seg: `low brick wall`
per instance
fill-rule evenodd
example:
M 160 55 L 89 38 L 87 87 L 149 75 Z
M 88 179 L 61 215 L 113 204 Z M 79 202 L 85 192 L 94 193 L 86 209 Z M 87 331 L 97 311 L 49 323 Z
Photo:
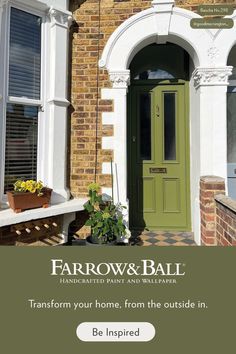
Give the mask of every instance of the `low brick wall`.
M 215 176 L 203 176 L 200 180 L 200 202 L 201 224 L 201 244 L 204 246 L 213 246 L 217 245 L 216 236 L 216 216 L 215 197 L 216 195 L 225 193 L 225 183 L 223 178 Z
M 236 246 L 236 201 L 231 199 L 231 198 L 224 195 L 218 195 L 215 197 L 216 207 L 216 241 L 218 246 Z

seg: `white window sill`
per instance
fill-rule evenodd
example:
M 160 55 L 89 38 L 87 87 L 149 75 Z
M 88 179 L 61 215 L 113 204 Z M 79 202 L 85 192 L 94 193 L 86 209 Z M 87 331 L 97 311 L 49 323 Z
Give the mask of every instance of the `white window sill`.
M 4 207 L 0 208 L 0 227 L 6 226 L 37 219 L 59 215 L 71 213 L 84 210 L 83 205 L 88 199 L 74 199 L 58 204 L 51 205 L 47 208 L 40 208 L 28 210 L 22 212 L 17 214 L 13 210 L 8 207 L 4 208 Z

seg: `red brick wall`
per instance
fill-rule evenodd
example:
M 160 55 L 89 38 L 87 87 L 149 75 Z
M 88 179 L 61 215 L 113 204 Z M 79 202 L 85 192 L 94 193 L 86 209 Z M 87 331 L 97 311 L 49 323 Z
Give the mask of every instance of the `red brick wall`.
M 205 176 L 200 178 L 200 203 L 201 225 L 201 244 L 205 246 L 212 246 L 217 244 L 216 235 L 216 211 L 215 196 L 219 194 L 225 194 L 225 186 L 224 179 L 219 177 L 211 176 Z
M 216 240 L 218 246 L 236 246 L 236 202 L 230 198 L 224 195 L 220 195 L 216 197 Z

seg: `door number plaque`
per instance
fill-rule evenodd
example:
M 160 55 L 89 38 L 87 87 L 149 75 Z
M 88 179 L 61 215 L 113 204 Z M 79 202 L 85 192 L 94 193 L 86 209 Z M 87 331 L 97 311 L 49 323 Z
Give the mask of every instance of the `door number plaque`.
M 150 168 L 149 171 L 150 173 L 165 174 L 167 173 L 167 168 Z

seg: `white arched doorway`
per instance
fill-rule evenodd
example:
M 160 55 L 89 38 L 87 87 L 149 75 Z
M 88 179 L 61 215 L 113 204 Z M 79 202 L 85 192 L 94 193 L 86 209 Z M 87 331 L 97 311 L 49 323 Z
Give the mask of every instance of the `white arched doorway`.
M 117 28 L 108 40 L 99 63 L 100 67 L 107 69 L 113 87 L 108 89 L 102 89 L 102 98 L 114 100 L 114 113 L 103 113 L 103 124 L 114 124 L 114 137 L 104 137 L 102 141 L 102 149 L 114 149 L 114 159 L 117 169 L 117 181 L 114 182 L 115 198 L 124 204 L 128 202 L 127 197 L 127 92 L 130 82 L 130 76 L 129 65 L 136 54 L 143 48 L 152 43 L 162 44 L 168 42 L 176 44 L 188 52 L 192 60 L 192 65 L 190 69 L 190 81 L 189 85 L 190 105 L 189 117 L 190 127 L 190 188 L 192 228 L 194 232 L 196 243 L 200 242 L 199 176 L 208 175 L 216 175 L 226 178 L 227 174 L 226 163 L 226 91 L 228 83 L 228 77 L 231 73 L 232 67 L 225 66 L 227 61 L 223 61 L 215 42 L 217 31 L 203 30 L 198 30 L 190 28 L 190 20 L 198 15 L 194 13 L 174 6 L 174 0 L 161 0 L 152 2 L 152 7 L 130 18 Z M 104 174 L 108 172 L 108 167 L 105 163 L 103 169 Z

